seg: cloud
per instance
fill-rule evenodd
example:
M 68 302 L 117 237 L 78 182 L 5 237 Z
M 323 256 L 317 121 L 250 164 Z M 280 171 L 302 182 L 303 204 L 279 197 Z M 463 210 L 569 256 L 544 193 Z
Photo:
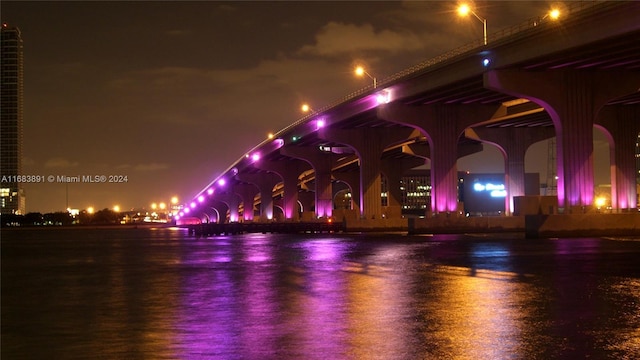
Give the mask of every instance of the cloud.
M 316 42 L 314 45 L 308 45 L 304 46 L 299 50 L 299 54 L 303 55 L 336 56 L 357 52 L 369 51 L 400 52 L 412 51 L 422 49 L 424 45 L 420 39 L 412 33 L 387 30 L 376 31 L 371 24 L 358 25 L 341 23 L 334 22 L 330 22 L 322 28 L 315 38 Z
M 146 172 L 156 171 L 168 169 L 169 168 L 168 164 L 164 163 L 149 163 L 145 164 L 139 164 L 135 165 L 125 164 L 119 165 L 115 168 L 121 170 L 125 169 L 129 169 L 137 171 Z
M 169 30 L 165 32 L 168 36 L 187 36 L 191 35 L 192 31 L 188 30 L 174 29 L 173 30 Z
M 154 171 L 163 170 L 169 168 L 168 164 L 162 163 L 151 163 L 147 164 L 140 164 L 136 165 L 133 169 L 137 171 Z
M 60 169 L 77 167 L 80 164 L 77 162 L 73 162 L 63 158 L 54 158 L 47 160 L 45 163 L 45 168 L 62 168 Z
M 164 163 L 149 163 L 147 164 L 141 164 L 133 165 L 125 164 L 117 166 L 118 169 L 132 169 L 136 171 L 153 171 L 164 170 L 169 168 L 169 165 Z

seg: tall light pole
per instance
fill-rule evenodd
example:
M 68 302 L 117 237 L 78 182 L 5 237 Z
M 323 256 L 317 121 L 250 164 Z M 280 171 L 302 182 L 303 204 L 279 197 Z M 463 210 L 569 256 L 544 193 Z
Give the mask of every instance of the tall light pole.
M 376 88 L 377 88 L 377 82 L 376 78 L 371 75 L 367 72 L 365 70 L 362 66 L 358 66 L 355 70 L 355 74 L 358 76 L 361 76 L 366 75 L 373 80 L 373 87 Z
M 470 13 L 476 17 L 477 19 L 483 23 L 483 39 L 484 45 L 487 45 L 487 20 L 478 16 L 467 4 L 462 4 L 458 7 L 457 11 L 460 16 L 466 16 Z

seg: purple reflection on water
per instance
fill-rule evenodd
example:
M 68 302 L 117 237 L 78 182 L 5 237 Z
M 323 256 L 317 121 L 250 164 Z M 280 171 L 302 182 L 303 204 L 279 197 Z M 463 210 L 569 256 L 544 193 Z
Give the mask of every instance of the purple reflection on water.
M 239 306 L 242 294 L 234 289 L 234 269 L 222 266 L 213 266 L 206 259 L 213 260 L 214 264 L 220 263 L 232 258 L 232 250 L 228 243 L 223 243 L 212 248 L 203 242 L 200 252 L 190 252 L 184 262 L 194 271 L 186 272 L 182 280 L 180 292 L 183 296 L 175 326 L 177 330 L 176 334 L 178 346 L 183 354 L 182 358 L 197 356 L 206 357 L 219 356 L 233 358 L 235 351 L 232 345 L 236 336 L 242 329 L 241 323 L 236 320 L 243 311 Z M 210 271 L 200 271 L 204 268 Z
M 640 242 L 636 239 L 531 239 L 453 235 L 416 237 L 399 235 L 255 234 L 201 238 L 189 237 L 186 231 L 98 229 L 74 230 L 2 229 L 2 358 L 21 359 L 104 357 L 118 359 L 150 358 L 157 359 L 536 359 L 563 358 L 640 359 L 638 336 L 640 305 L 639 268 Z

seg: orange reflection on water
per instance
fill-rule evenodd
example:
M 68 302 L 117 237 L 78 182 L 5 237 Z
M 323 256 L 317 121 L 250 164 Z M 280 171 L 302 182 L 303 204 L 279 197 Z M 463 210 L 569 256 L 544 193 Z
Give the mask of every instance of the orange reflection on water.
M 356 359 L 403 359 L 410 358 L 417 354 L 410 353 L 415 347 L 410 344 L 412 338 L 411 334 L 413 326 L 409 292 L 411 284 L 409 274 L 397 270 L 391 266 L 370 265 L 366 263 L 358 263 L 350 262 L 344 269 L 349 274 L 345 291 L 348 295 L 346 306 L 347 310 L 347 331 L 349 335 L 349 358 Z M 381 254 L 376 254 L 384 258 L 384 249 Z
M 433 268 L 440 278 L 434 285 L 433 296 L 426 299 L 423 305 L 425 309 L 436 322 L 430 326 L 425 334 L 425 341 L 437 345 L 438 351 L 436 355 L 451 358 L 474 359 L 498 359 L 511 358 L 524 350 L 519 348 L 522 340 L 524 328 L 523 317 L 524 300 L 519 297 L 524 293 L 523 284 L 515 281 L 517 275 L 513 273 L 451 266 L 437 266 Z

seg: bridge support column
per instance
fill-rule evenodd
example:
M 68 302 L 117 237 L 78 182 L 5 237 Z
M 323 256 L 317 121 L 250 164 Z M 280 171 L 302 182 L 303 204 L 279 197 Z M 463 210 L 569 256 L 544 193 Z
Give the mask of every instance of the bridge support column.
M 299 200 L 302 205 L 303 210 L 303 214 L 309 211 L 313 208 L 314 204 L 315 194 L 315 192 L 307 191 L 301 191 L 303 192 L 299 192 L 298 197 Z M 309 219 L 305 220 L 302 221 L 308 221 Z
M 273 189 L 275 185 L 281 181 L 280 176 L 270 172 L 264 172 L 260 173 L 240 173 L 235 176 L 242 181 L 252 183 L 258 187 L 260 194 L 260 211 L 261 221 L 273 220 Z
M 414 129 L 408 127 L 402 128 L 398 127 L 392 128 L 378 128 L 362 127 L 364 128 L 351 129 L 324 128 L 318 131 L 318 135 L 321 139 L 338 142 L 349 146 L 355 149 L 358 155 L 360 163 L 360 203 L 361 217 L 368 219 L 382 219 L 381 193 L 381 179 L 380 175 L 381 163 L 381 157 L 384 149 L 393 144 L 400 142 L 409 138 Z
M 297 221 L 299 220 L 298 203 L 298 178 L 302 172 L 311 169 L 310 165 L 303 161 L 295 159 L 284 161 L 270 161 L 262 160 L 253 165 L 258 168 L 278 174 L 283 179 L 283 191 L 284 191 L 282 204 L 284 212 L 285 219 Z
M 341 182 L 347 185 L 351 190 L 353 210 L 360 211 L 360 172 L 358 171 L 345 171 L 343 172 L 334 172 L 333 176 L 336 180 Z M 332 199 L 339 190 L 333 187 L 332 194 Z
M 229 209 L 228 205 L 223 202 L 214 200 L 211 205 L 211 208 L 215 210 L 216 218 L 215 223 L 224 223 L 226 220 L 227 210 Z M 209 222 L 213 222 L 215 221 L 211 221 Z
M 532 128 L 508 127 L 506 128 L 481 128 L 467 129 L 465 132 L 467 138 L 475 138 L 481 141 L 493 144 L 499 148 L 505 157 L 505 183 L 507 190 L 507 196 L 505 199 L 505 211 L 507 215 L 512 215 L 514 208 L 513 197 L 525 195 L 525 155 L 528 148 L 535 143 L 552 137 L 555 135 L 552 128 Z
M 458 141 L 465 128 L 476 122 L 489 119 L 496 110 L 496 106 L 472 105 L 453 105 L 437 104 L 418 106 L 411 106 L 395 103 L 391 103 L 378 107 L 378 116 L 385 120 L 403 124 L 420 129 L 425 135 L 430 145 L 431 167 L 431 206 L 433 214 L 442 213 L 452 213 L 457 214 L 458 208 L 458 180 L 457 173 Z
M 239 222 L 239 198 L 237 194 L 229 192 L 224 193 L 216 193 L 215 196 L 216 199 L 228 205 L 229 211 L 229 222 Z
M 484 86 L 489 89 L 528 99 L 543 107 L 552 118 L 556 132 L 557 144 L 558 204 L 568 213 L 585 211 L 593 206 L 594 190 L 593 147 L 593 127 L 597 113 L 608 101 L 637 91 L 640 76 L 629 73 L 609 71 L 598 72 L 574 70 L 557 70 L 538 72 L 508 69 L 509 70 L 492 70 L 484 74 Z
M 280 149 L 280 153 L 286 156 L 300 159 L 306 161 L 313 167 L 315 175 L 315 212 L 317 217 L 331 217 L 333 206 L 332 189 L 331 170 L 334 164 L 334 157 L 331 153 L 323 152 L 316 148 L 307 148 L 288 146 Z
M 610 147 L 611 186 L 611 205 L 613 209 L 620 211 L 634 211 L 638 208 L 636 180 L 637 172 L 635 155 L 636 145 L 640 131 L 640 106 L 627 105 L 629 106 L 605 106 L 599 114 L 596 126 L 601 127 L 605 132 L 609 141 Z
M 246 221 L 252 221 L 254 214 L 254 202 L 255 196 L 259 190 L 255 185 L 251 184 L 238 184 L 233 187 L 233 191 L 242 198 L 243 206 L 243 219 Z

